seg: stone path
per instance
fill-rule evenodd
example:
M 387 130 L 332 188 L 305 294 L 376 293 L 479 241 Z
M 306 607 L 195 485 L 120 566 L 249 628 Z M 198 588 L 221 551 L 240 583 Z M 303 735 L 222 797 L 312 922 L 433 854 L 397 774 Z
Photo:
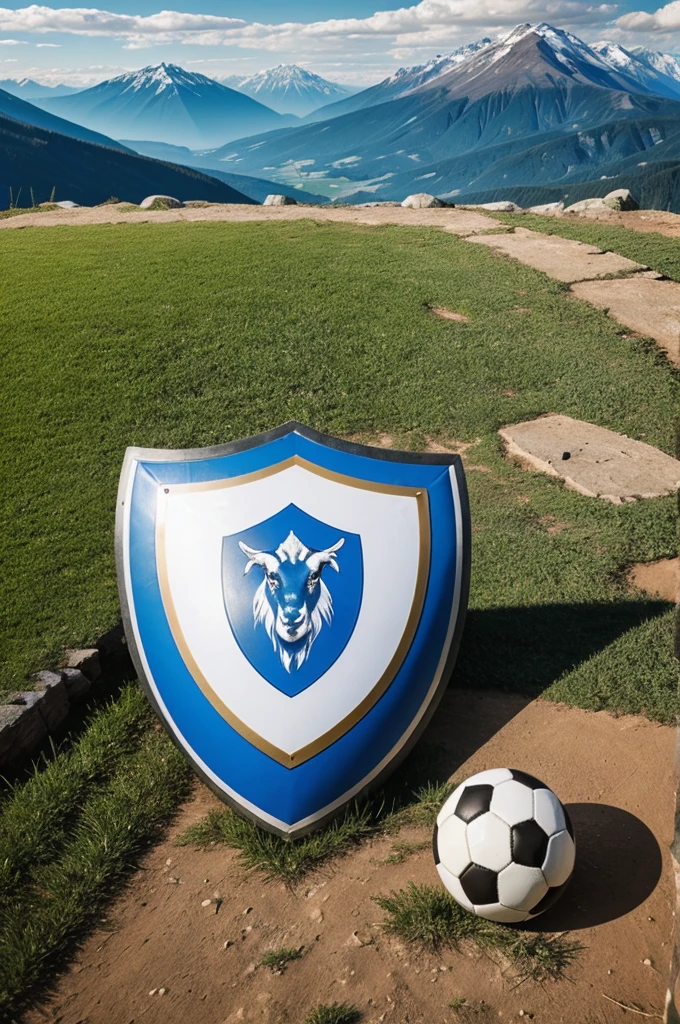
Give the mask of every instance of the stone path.
M 527 265 L 565 283 L 571 283 L 624 272 L 629 273 L 647 270 L 644 266 L 617 254 L 603 251 L 595 246 L 554 235 L 545 235 L 520 227 L 514 233 L 505 235 L 483 235 L 471 238 L 470 241 L 486 245 L 517 259 Z
M 598 426 L 561 415 L 551 415 L 503 428 L 499 433 L 506 442 L 508 454 L 515 456 L 530 468 L 561 478 L 568 487 L 588 496 L 601 498 L 617 504 L 642 498 L 652 498 L 674 493 L 680 486 L 680 462 L 651 446 Z
M 606 309 L 620 323 L 643 335 L 654 338 L 673 364 L 680 367 L 680 284 L 670 281 L 650 279 L 639 274 L 629 278 L 604 281 L 583 281 L 573 285 L 571 290 L 577 298 L 583 299 L 600 308 Z

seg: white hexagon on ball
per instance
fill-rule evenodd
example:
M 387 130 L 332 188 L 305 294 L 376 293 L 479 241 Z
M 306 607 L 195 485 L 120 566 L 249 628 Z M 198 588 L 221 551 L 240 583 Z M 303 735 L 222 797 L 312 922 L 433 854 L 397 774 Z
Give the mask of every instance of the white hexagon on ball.
M 501 904 L 512 909 L 530 912 L 539 902 L 548 891 L 548 884 L 541 869 L 513 863 L 502 870 L 498 876 L 498 894 Z
M 552 887 L 563 885 L 569 878 L 573 871 L 575 860 L 575 844 L 568 831 L 564 830 L 551 836 L 549 841 L 545 860 L 543 866 L 543 873 L 548 883 Z
M 456 901 L 466 909 L 472 911 L 474 910 L 473 906 L 468 899 L 458 878 L 448 871 L 444 864 L 440 863 L 437 866 L 437 870 L 442 881 L 449 894 L 453 896 Z
M 524 922 L 529 917 L 528 912 L 513 909 L 506 907 L 499 903 L 487 904 L 473 907 L 476 915 L 495 922 L 511 924 Z
M 534 790 L 534 818 L 546 834 L 550 836 L 566 828 L 566 822 L 563 809 L 559 800 L 551 790 L 546 788 Z
M 467 840 L 471 859 L 473 863 L 493 871 L 500 871 L 511 862 L 511 844 L 510 829 L 507 824 L 490 811 L 476 818 L 467 825 Z
M 466 823 L 452 813 L 438 828 L 437 843 L 440 859 L 454 876 L 458 876 L 470 865 L 471 861 L 467 840 L 467 828 Z
M 531 819 L 534 813 L 533 790 L 522 783 L 511 779 L 495 786 L 490 806 L 490 810 L 508 824 L 512 826 Z

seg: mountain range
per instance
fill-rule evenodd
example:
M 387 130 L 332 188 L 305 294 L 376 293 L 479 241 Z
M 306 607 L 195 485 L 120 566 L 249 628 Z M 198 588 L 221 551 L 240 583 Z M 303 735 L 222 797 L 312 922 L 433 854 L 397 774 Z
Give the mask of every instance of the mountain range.
M 218 146 L 233 138 L 288 126 L 297 120 L 292 116 L 279 114 L 248 96 L 203 75 L 186 71 L 176 65 L 163 63 L 119 76 L 71 95 L 56 97 L 40 97 L 34 102 L 45 110 L 115 138 L 121 137 L 157 141 L 196 148 Z
M 303 187 L 328 190 L 335 185 L 337 195 L 346 201 L 400 199 L 410 192 L 427 191 L 448 198 L 510 185 L 546 185 L 613 175 L 616 162 L 633 157 L 636 163 L 652 163 L 673 151 L 669 143 L 680 126 L 680 95 L 673 69 L 680 68 L 677 58 L 616 51 L 616 62 L 569 33 L 543 24 L 519 26 L 504 39 L 489 43 L 483 40 L 425 67 L 405 70 L 375 87 L 314 114 L 312 122 L 286 131 L 238 140 L 209 153 L 210 159 L 242 174 L 263 174 L 276 180 L 301 182 Z
M 359 89 L 329 81 L 297 65 L 280 65 L 249 76 L 233 76 L 221 79 L 222 83 L 246 94 L 282 114 L 292 114 L 302 117 L 315 111 L 320 107 L 348 97 L 359 91 Z
M 50 86 L 38 83 L 28 78 L 18 80 L 8 79 L 0 80 L 0 89 L 31 102 L 37 99 L 49 97 L 55 97 L 72 94 L 81 90 L 76 87 L 61 84 Z

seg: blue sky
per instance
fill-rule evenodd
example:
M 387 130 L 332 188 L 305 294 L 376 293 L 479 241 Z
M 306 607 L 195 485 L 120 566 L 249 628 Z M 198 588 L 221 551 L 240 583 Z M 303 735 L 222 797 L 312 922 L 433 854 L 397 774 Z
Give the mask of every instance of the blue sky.
M 298 63 L 331 79 L 360 84 L 374 83 L 401 65 L 419 63 L 472 40 L 509 31 L 518 23 L 546 21 L 572 31 L 588 41 L 610 38 L 629 46 L 642 45 L 673 52 L 680 51 L 680 0 L 661 5 L 653 0 L 625 0 L 599 3 L 588 0 L 424 0 L 405 6 L 356 0 L 346 2 L 290 0 L 284 5 L 267 0 L 176 0 L 160 4 L 153 0 L 103 0 L 100 7 L 92 0 L 88 7 L 17 3 L 0 9 L 0 79 L 28 76 L 47 83 L 91 84 L 127 70 L 167 61 L 219 78 L 250 73 L 281 63 Z

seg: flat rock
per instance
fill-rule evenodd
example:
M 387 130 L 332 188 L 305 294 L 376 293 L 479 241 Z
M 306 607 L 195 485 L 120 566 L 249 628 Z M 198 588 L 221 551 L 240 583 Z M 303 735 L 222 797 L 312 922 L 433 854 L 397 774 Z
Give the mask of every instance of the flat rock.
M 564 203 L 561 201 L 544 204 L 540 204 L 529 208 L 527 212 L 543 215 L 556 215 L 564 210 Z
M 162 195 L 152 195 L 147 197 L 139 204 L 141 209 L 148 209 L 153 206 L 156 201 L 162 201 L 167 209 L 177 209 L 182 207 L 183 205 L 182 201 L 170 196 Z
M 37 706 L 49 733 L 56 731 L 67 718 L 69 711 L 69 701 L 66 686 L 61 673 L 49 671 L 42 671 L 36 675 L 35 692 L 41 696 Z
M 602 197 L 596 197 L 583 200 L 576 202 L 565 208 L 564 212 L 569 213 L 578 214 L 593 210 L 600 212 L 606 212 L 613 207 L 607 205 Z
M 481 209 L 496 212 L 524 212 L 524 208 L 511 201 L 498 201 L 480 204 L 465 205 L 472 209 Z
M 78 668 L 74 667 L 67 667 L 62 670 L 62 675 L 69 700 L 76 699 L 85 695 L 90 690 L 92 683 L 90 679 Z
M 54 204 L 61 209 L 76 209 L 80 207 L 80 205 L 72 201 L 59 201 Z
M 281 206 L 298 205 L 297 200 L 291 197 L 279 194 L 269 194 L 265 199 L 262 206 Z
M 649 563 L 639 563 L 631 567 L 628 574 L 628 581 L 634 588 L 644 591 L 652 596 L 659 597 L 670 602 L 677 602 L 680 596 L 680 557 L 659 560 Z
M 590 497 L 597 497 L 617 504 L 642 498 L 652 498 L 674 493 L 680 486 L 680 462 L 655 448 L 602 427 L 554 414 L 502 428 L 499 433 L 506 443 L 508 454 L 515 457 L 527 467 L 563 479 L 568 487 Z
M 596 282 L 591 281 L 574 284 L 571 290 L 574 295 L 600 308 L 607 309 L 610 315 L 623 325 L 647 337 L 652 337 L 665 352 L 673 365 L 680 366 L 680 286 L 677 282 L 667 281 L 637 275 L 632 278 Z
M 16 759 L 30 754 L 47 735 L 47 727 L 38 707 L 43 695 L 34 691 L 16 696 L 11 703 L 0 705 L 0 767 L 8 764 Z
M 96 681 L 100 677 L 101 673 L 100 654 L 98 648 L 92 648 L 88 649 L 78 649 L 66 650 L 63 663 L 65 668 L 78 669 L 92 682 Z
M 419 193 L 410 195 L 404 199 L 400 205 L 404 208 L 417 209 L 436 208 L 454 204 L 448 204 L 433 195 L 426 193 Z
M 486 245 L 501 251 L 525 264 L 545 273 L 558 280 L 569 283 L 592 279 L 615 273 L 640 271 L 647 268 L 627 258 L 614 253 L 606 253 L 595 246 L 553 235 L 546 235 L 520 227 L 512 234 L 475 236 L 470 241 Z M 620 283 L 628 285 L 628 281 Z

